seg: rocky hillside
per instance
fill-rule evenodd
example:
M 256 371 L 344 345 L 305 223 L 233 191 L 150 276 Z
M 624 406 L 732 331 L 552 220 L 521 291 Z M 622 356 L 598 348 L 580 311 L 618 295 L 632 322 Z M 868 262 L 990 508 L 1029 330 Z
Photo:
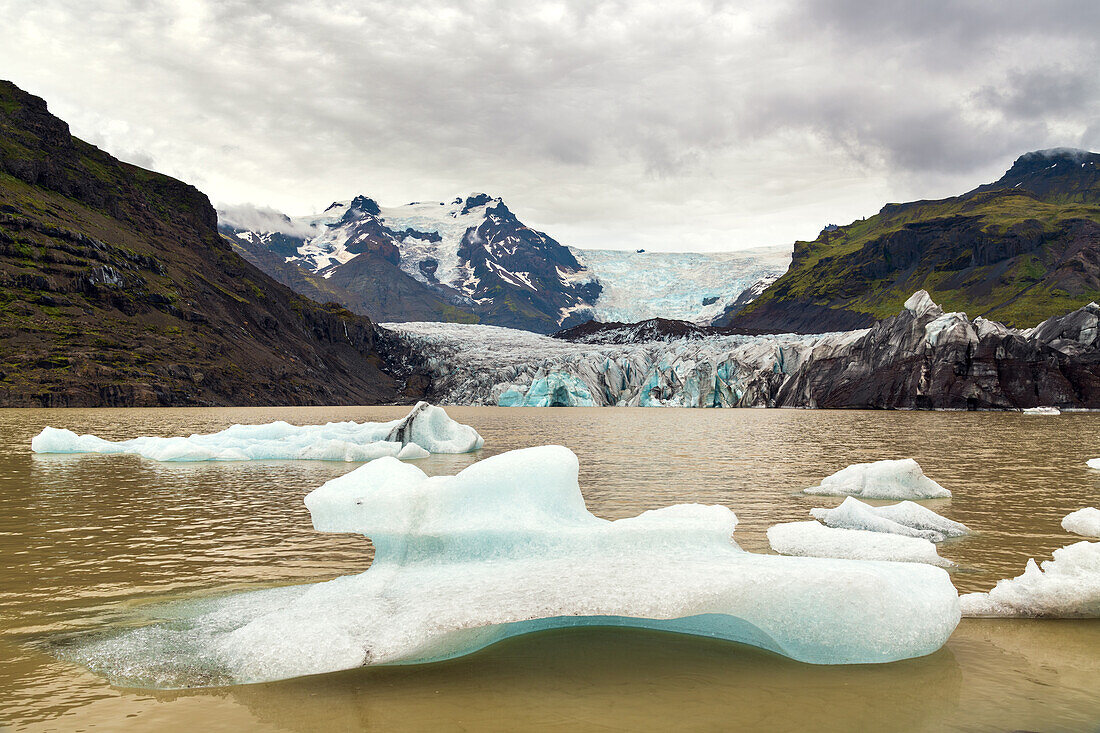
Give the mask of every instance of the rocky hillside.
M 293 218 L 277 215 L 260 222 L 255 214 L 244 217 L 223 211 L 221 230 L 253 263 L 302 293 L 327 293 L 346 306 L 382 321 L 428 320 L 450 322 L 482 322 L 547 333 L 588 319 L 600 289 L 566 246 L 522 224 L 501 199 L 480 193 L 446 202 L 420 202 L 385 208 L 366 196 L 332 204 L 321 215 Z
M 923 288 L 942 306 L 1025 328 L 1100 298 L 1100 154 L 1062 148 L 1023 154 L 1000 180 L 948 199 L 887 205 L 875 216 L 840 227 L 827 227 L 813 242 L 796 242 L 790 269 L 748 306 L 717 323 L 758 330 L 812 332 L 864 327 L 897 311 L 910 293 Z
M 204 194 L 180 181 L 118 161 L 97 148 L 71 136 L 67 125 L 47 111 L 45 101 L 0 81 L 0 404 L 9 406 L 202 405 L 281 404 L 369 404 L 399 399 L 393 379 L 384 373 L 378 333 L 371 322 L 338 306 L 321 306 L 282 287 L 239 256 L 217 232 L 217 215 Z

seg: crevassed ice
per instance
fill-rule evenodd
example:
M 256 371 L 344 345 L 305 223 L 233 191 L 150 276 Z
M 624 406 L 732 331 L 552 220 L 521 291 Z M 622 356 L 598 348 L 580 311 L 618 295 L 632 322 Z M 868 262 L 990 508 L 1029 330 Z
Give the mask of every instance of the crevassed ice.
M 1073 512 L 1063 518 L 1061 524 L 1062 528 L 1069 532 L 1088 537 L 1100 537 L 1100 508 L 1088 507 Z
M 340 422 L 317 425 L 295 426 L 283 421 L 257 425 L 235 425 L 213 434 L 196 434 L 186 437 L 142 437 L 120 441 L 109 441 L 93 435 L 80 435 L 68 430 L 47 427 L 31 441 L 32 450 L 39 453 L 118 453 L 135 454 L 159 461 L 196 461 L 270 459 L 302 459 L 348 461 L 366 461 L 386 456 L 394 456 L 405 459 L 421 458 L 433 453 L 463 453 L 481 448 L 483 440 L 476 430 L 451 419 L 442 408 L 421 401 L 402 419 L 381 423 Z
M 1023 574 L 1015 578 L 1001 580 L 988 593 L 972 593 L 961 596 L 960 601 L 964 615 L 983 617 L 997 616 L 1010 617 L 1100 618 L 1100 542 L 1081 541 L 1053 551 L 1053 559 L 1037 564 L 1034 559 L 1029 559 Z
M 823 479 L 820 485 L 805 489 L 804 493 L 818 495 L 849 495 L 873 499 L 922 499 L 951 497 L 951 492 L 926 476 L 916 461 L 912 459 L 886 460 L 851 465 Z
M 815 508 L 810 511 L 811 516 L 830 527 L 882 532 L 911 537 L 918 537 L 938 543 L 948 537 L 957 537 L 969 533 L 968 528 L 912 501 L 905 501 L 889 506 L 873 507 L 848 495 L 837 508 Z
M 811 557 L 840 558 L 855 560 L 876 560 L 919 563 L 948 567 L 955 564 L 939 556 L 935 545 L 927 539 L 860 529 L 847 529 L 828 527 L 813 521 L 805 521 L 774 525 L 766 531 L 771 548 L 784 555 Z
M 321 486 L 305 499 L 317 530 L 362 533 L 376 546 L 375 560 L 366 572 L 324 583 L 231 596 L 170 622 L 67 648 L 66 655 L 124 684 L 169 687 L 230 682 L 255 682 L 370 665 L 423 663 L 463 655 L 509 636 L 550 628 L 597 625 L 635 626 L 710 636 L 752 644 L 802 661 L 825 664 L 885 662 L 932 653 L 944 643 L 959 621 L 957 594 L 944 570 L 925 565 L 788 557 L 745 553 L 730 539 L 738 519 L 727 507 L 689 504 L 648 511 L 632 518 L 608 521 L 588 513 L 578 485 L 578 461 L 566 447 L 546 446 L 508 452 L 479 462 L 454 476 L 427 477 L 418 467 L 389 458 L 378 459 Z

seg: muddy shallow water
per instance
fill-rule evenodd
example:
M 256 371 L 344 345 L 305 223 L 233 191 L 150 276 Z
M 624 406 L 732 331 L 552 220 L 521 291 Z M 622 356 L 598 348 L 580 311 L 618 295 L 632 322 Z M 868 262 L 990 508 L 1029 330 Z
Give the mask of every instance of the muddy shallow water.
M 584 730 L 694 729 L 845 730 L 872 727 L 900 730 L 1096 730 L 1100 725 L 1100 621 L 964 620 L 946 647 L 929 657 L 882 666 L 814 667 L 741 645 L 636 630 L 594 629 L 549 632 L 505 642 L 466 658 L 424 667 L 366 669 L 258 685 L 175 692 L 119 689 L 48 652 L 71 635 L 141 623 L 159 603 L 247 589 L 323 580 L 367 568 L 371 558 L 366 538 L 315 533 L 301 499 L 311 489 L 359 464 L 294 461 L 166 465 L 131 456 L 40 456 L 29 453 L 29 439 L 46 424 L 113 438 L 207 432 L 241 422 L 393 419 L 403 408 L 0 410 L 0 723 L 27 730 L 370 730 L 533 729 Z M 430 474 L 452 473 L 477 460 L 513 448 L 546 443 L 566 444 L 580 456 L 582 490 L 592 512 L 612 520 L 676 502 L 724 503 L 738 514 L 737 541 L 749 551 L 768 551 L 764 530 L 775 522 L 807 519 L 811 506 L 836 506 L 840 499 L 799 495 L 798 491 L 851 462 L 911 456 L 956 496 L 924 504 L 977 530 L 975 535 L 941 545 L 940 553 L 960 564 L 951 576 L 961 592 L 987 589 L 999 578 L 1019 575 L 1028 557 L 1047 558 L 1053 549 L 1077 540 L 1058 525 L 1069 510 L 1100 505 L 1100 472 L 1085 468 L 1085 459 L 1100 456 L 1100 414 L 1029 417 L 1018 414 L 760 410 L 447 408 L 453 417 L 476 427 L 487 441 L 479 454 L 432 457 L 417 463 Z

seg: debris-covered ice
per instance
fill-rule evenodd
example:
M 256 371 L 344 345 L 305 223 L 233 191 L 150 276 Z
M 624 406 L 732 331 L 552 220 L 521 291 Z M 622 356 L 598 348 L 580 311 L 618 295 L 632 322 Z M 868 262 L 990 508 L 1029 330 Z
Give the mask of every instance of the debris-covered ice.
M 1061 524 L 1062 528 L 1069 532 L 1083 536 L 1100 538 L 1100 508 L 1088 507 L 1073 512 L 1063 518 Z
M 362 533 L 375 545 L 375 560 L 367 572 L 318 584 L 232 595 L 171 621 L 69 646 L 65 654 L 122 684 L 167 687 L 270 680 L 370 665 L 423 663 L 463 655 L 507 637 L 552 628 L 598 625 L 632 626 L 709 636 L 755 645 L 806 662 L 826 664 L 885 662 L 932 653 L 944 643 L 959 621 L 958 595 L 944 570 L 926 565 L 763 555 L 744 552 L 731 539 L 738 519 L 727 507 L 691 504 L 671 506 L 611 522 L 588 513 L 578 485 L 578 461 L 570 450 L 556 445 L 512 451 L 480 461 L 453 476 L 428 477 L 414 465 L 383 457 L 323 485 L 305 499 L 318 531 Z
M 805 489 L 805 493 L 819 495 L 850 495 L 862 498 L 895 500 L 941 498 L 950 497 L 952 493 L 926 476 L 917 462 L 912 459 L 886 460 L 851 465 L 823 479 L 820 485 Z
M 476 430 L 451 419 L 443 409 L 421 401 L 402 419 L 381 423 L 340 422 L 317 425 L 295 426 L 283 421 L 256 425 L 234 425 L 217 433 L 192 435 L 187 437 L 142 437 L 120 441 L 109 441 L 93 435 L 79 435 L 69 430 L 47 427 L 31 441 L 32 450 L 38 453 L 116 453 L 136 454 L 158 461 L 220 461 L 266 459 L 301 459 L 347 461 L 367 461 L 386 456 L 405 458 L 421 458 L 431 453 L 465 453 L 481 448 L 483 440 Z
M 830 527 L 883 532 L 911 537 L 918 537 L 938 543 L 949 537 L 958 537 L 968 533 L 968 528 L 912 501 L 904 501 L 894 505 L 875 507 L 848 496 L 837 508 L 815 508 L 810 511 L 811 516 Z
M 1053 551 L 1053 559 L 1037 564 L 1034 559 L 1029 559 L 1023 574 L 1015 578 L 1001 580 L 987 593 L 972 593 L 961 596 L 960 600 L 964 616 L 980 616 L 1075 618 L 1100 618 L 1100 542 L 1081 541 Z
M 774 525 L 766 531 L 771 549 L 784 555 L 859 560 L 875 560 L 929 564 L 944 567 L 949 567 L 955 564 L 939 556 L 935 545 L 927 539 L 883 532 L 858 529 L 845 529 L 829 527 L 814 521 L 805 521 Z

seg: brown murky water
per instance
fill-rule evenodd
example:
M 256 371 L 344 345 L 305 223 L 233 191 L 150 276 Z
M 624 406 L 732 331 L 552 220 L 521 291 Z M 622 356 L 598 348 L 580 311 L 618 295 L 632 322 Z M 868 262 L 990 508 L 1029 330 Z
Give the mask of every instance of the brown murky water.
M 304 461 L 166 465 L 130 456 L 37 456 L 29 453 L 29 439 L 46 424 L 114 438 L 215 431 L 235 422 L 381 420 L 403 415 L 402 408 L 273 408 L 267 409 L 0 410 L 0 723 L 21 730 L 381 730 L 993 730 L 1092 731 L 1100 729 L 1100 621 L 964 620 L 946 647 L 929 657 L 881 666 L 815 667 L 735 644 L 635 630 L 595 629 L 550 632 L 511 640 L 460 660 L 419 667 L 359 670 L 258 685 L 177 692 L 121 689 L 49 654 L 49 647 L 73 634 L 136 624 L 149 604 L 273 585 L 318 581 L 365 569 L 371 556 L 365 538 L 314 533 L 301 499 L 311 488 L 358 465 Z M 545 443 L 566 444 L 580 456 L 582 489 L 593 513 L 613 519 L 676 502 L 723 503 L 742 519 L 735 538 L 749 551 L 767 551 L 764 529 L 776 522 L 808 518 L 809 508 L 839 501 L 796 492 L 851 462 L 912 456 L 956 497 L 926 504 L 979 533 L 941 546 L 941 554 L 960 563 L 953 576 L 960 591 L 983 590 L 1073 540 L 1058 524 L 1074 508 L 1100 505 L 1100 472 L 1085 468 L 1085 458 L 1100 456 L 1100 414 L 1029 417 L 1017 414 L 843 412 L 727 410 L 448 408 L 452 416 L 481 430 L 488 447 L 476 455 L 432 457 L 418 463 L 429 473 L 449 473 L 503 450 Z

